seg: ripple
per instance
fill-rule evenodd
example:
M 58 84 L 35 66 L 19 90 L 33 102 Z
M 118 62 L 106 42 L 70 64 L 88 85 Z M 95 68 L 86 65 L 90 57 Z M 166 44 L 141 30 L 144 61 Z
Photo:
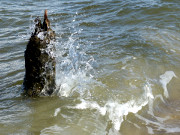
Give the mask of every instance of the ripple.
M 92 27 L 97 27 L 99 25 L 93 22 L 83 22 L 79 24 L 81 25 L 79 26 Z
M 100 5 L 91 5 L 87 6 L 81 9 L 84 10 L 88 10 L 97 9 L 103 7 Z
M 175 78 L 166 86 L 170 97 L 166 98 L 163 94 L 163 86 L 161 85 L 159 77 L 167 71 L 173 71 L 179 77 L 180 73 L 179 69 L 180 65 L 180 51 L 179 44 L 180 40 L 179 29 L 179 17 L 180 11 L 179 4 L 179 0 L 110 0 L 103 0 L 95 1 L 89 0 L 63 1 L 54 0 L 50 1 L 34 0 L 16 1 L 12 0 L 0 1 L 1 8 L 0 11 L 0 26 L 1 30 L 0 35 L 0 93 L 0 131 L 2 128 L 2 134 L 29 134 L 38 133 L 44 134 L 57 133 L 61 131 L 65 134 L 72 134 L 76 132 L 78 134 L 136 134 L 174 134 L 179 133 L 179 96 L 179 79 Z M 32 31 L 34 18 L 37 16 L 43 17 L 45 7 L 47 8 L 52 27 L 55 31 L 57 35 L 56 53 L 57 55 L 57 83 L 59 87 L 56 97 L 49 97 L 34 99 L 29 98 L 25 99 L 21 97 L 21 88 L 24 76 L 24 52 L 27 43 Z M 68 107 L 72 106 L 75 107 L 85 105 L 84 109 L 74 109 Z M 142 98 L 142 103 L 148 104 L 136 104 Z M 57 108 L 61 111 L 54 113 Z

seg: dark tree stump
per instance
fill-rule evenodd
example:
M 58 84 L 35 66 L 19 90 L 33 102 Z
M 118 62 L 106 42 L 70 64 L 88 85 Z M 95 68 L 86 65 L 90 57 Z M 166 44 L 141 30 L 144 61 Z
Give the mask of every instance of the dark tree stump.
M 27 45 L 27 47 L 25 51 L 25 74 L 23 86 L 24 86 L 24 91 L 26 95 L 31 96 L 51 95 L 55 89 L 56 88 L 55 77 L 55 68 L 56 64 L 55 57 L 54 52 L 55 54 L 55 44 L 54 46 L 55 38 L 55 33 L 50 27 L 50 22 L 47 17 L 47 10 L 45 10 L 44 19 L 43 25 L 40 19 L 38 18 L 35 19 L 35 29 L 31 36 L 31 37 Z

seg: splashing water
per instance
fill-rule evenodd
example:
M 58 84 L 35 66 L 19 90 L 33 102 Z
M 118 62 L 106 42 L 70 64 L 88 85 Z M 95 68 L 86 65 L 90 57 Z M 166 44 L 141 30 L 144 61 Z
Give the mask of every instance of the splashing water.
M 124 120 L 124 117 L 128 115 L 130 113 L 136 113 L 140 110 L 143 109 L 141 108 L 147 104 L 147 102 L 142 103 L 138 104 L 137 103 L 136 101 L 132 100 L 126 103 L 119 104 L 119 103 L 115 101 L 116 102 L 109 101 L 106 103 L 104 107 L 102 107 L 95 102 L 91 102 L 83 100 L 81 100 L 82 103 L 77 105 L 74 107 L 71 108 L 78 109 L 94 109 L 98 110 L 99 113 L 104 116 L 105 115 L 107 114 L 109 118 L 109 120 L 111 120 L 114 126 L 114 129 L 118 131 L 119 129 L 120 131 L 121 124 Z
M 158 117 L 154 115 L 153 105 L 156 99 L 159 98 L 164 102 L 164 101 L 161 95 L 156 95 L 155 98 L 152 92 L 151 84 L 148 82 L 146 83 L 144 87 L 144 93 L 142 97 L 137 100 L 131 100 L 125 103 L 120 103 L 116 101 L 106 101 L 105 105 L 103 106 L 99 105 L 96 101 L 91 101 L 85 100 L 81 98 L 81 103 L 74 106 L 67 106 L 67 108 L 72 109 L 84 110 L 88 109 L 92 110 L 96 110 L 103 116 L 108 116 L 109 120 L 112 122 L 113 126 L 113 128 L 111 128 L 109 132 L 110 132 L 113 134 L 117 134 L 116 132 L 120 130 L 121 125 L 124 120 L 126 120 L 126 116 L 131 113 L 135 114 L 136 117 L 146 122 L 148 124 L 147 125 L 151 123 L 156 125 L 159 126 L 159 130 L 165 129 L 168 131 L 166 132 L 171 132 L 173 130 L 177 130 L 177 132 L 179 132 L 179 128 L 177 127 L 173 129 L 163 124 L 163 122 L 169 119 L 169 117 L 163 118 Z M 176 77 L 173 71 L 166 71 L 165 74 L 164 74 L 160 76 L 161 80 L 160 81 L 162 84 L 163 89 L 166 88 L 165 90 L 167 90 L 166 84 L 170 82 L 173 76 Z M 149 108 L 148 113 L 152 116 L 158 121 L 156 122 L 154 122 L 145 118 L 144 117 L 139 115 L 138 113 L 142 108 L 146 106 L 147 104 Z M 58 108 L 55 111 L 54 116 L 56 117 L 60 111 L 62 109 Z M 147 127 L 148 129 L 148 133 L 153 134 L 154 132 L 152 128 L 151 127 Z
M 160 77 L 160 83 L 161 83 L 164 90 L 164 95 L 167 99 L 169 96 L 167 88 L 167 84 L 171 81 L 173 77 L 176 77 L 175 73 L 172 71 L 167 71 L 162 75 Z
M 60 1 L 54 0 L 50 2 L 34 1 L 23 1 L 1 0 L 2 9 L 0 10 L 2 32 L 0 33 L 1 39 L 1 64 L 0 68 L 1 74 L 0 78 L 1 83 L 0 110 L 0 128 L 1 134 L 35 134 L 48 135 L 53 134 L 57 135 L 61 134 L 96 135 L 144 135 L 160 134 L 167 135 L 171 134 L 176 135 L 180 134 L 180 107 L 179 92 L 180 84 L 179 82 L 180 52 L 179 16 L 179 1 L 161 0 L 140 0 L 134 1 L 130 0 L 110 1 L 105 0 L 95 1 Z M 24 75 L 24 50 L 29 38 L 34 31 L 34 18 L 38 15 L 43 15 L 44 7 L 48 7 L 49 14 L 49 18 L 52 28 L 56 34 L 56 40 L 55 42 L 56 52 L 52 53 L 50 48 L 43 50 L 53 57 L 56 56 L 56 83 L 58 87 L 55 91 L 52 96 L 43 98 L 25 100 L 21 98 L 19 90 L 21 86 Z M 39 38 L 43 39 L 43 33 L 39 33 Z M 25 108 L 21 112 L 18 108 Z M 45 65 L 48 67 L 52 65 Z
M 93 57 L 94 56 L 88 56 L 86 53 L 85 45 L 82 45 L 79 40 L 81 40 L 76 36 L 81 33 L 82 29 L 78 30 L 73 33 L 68 37 L 68 41 L 63 43 L 57 43 L 56 47 L 57 49 L 56 53 L 57 55 L 57 62 L 56 73 L 56 81 L 59 88 L 59 89 L 56 90 L 57 95 L 62 96 L 69 97 L 67 96 L 72 96 L 74 92 L 78 92 L 81 96 L 85 94 L 90 94 L 88 91 L 89 88 L 98 83 L 94 78 L 94 70 L 92 65 L 96 62 Z
M 153 122 L 149 122 L 137 113 L 144 107 L 148 105 L 149 110 L 147 112 L 156 119 L 161 122 L 166 120 L 169 118 L 161 118 L 154 115 L 154 109 L 153 105 L 156 99 L 159 98 L 164 102 L 162 95 L 153 95 L 152 84 L 148 81 L 146 81 L 143 88 L 144 92 L 140 98 L 136 99 L 132 99 L 126 102 L 122 102 L 121 100 L 117 100 L 113 101 L 111 100 L 103 101 L 104 105 L 101 103 L 100 105 L 97 101 L 90 99 L 92 92 L 89 90 L 98 86 L 103 87 L 107 87 L 100 82 L 95 79 L 95 75 L 97 75 L 94 70 L 93 64 L 97 61 L 90 55 L 89 57 L 86 53 L 85 45 L 81 44 L 78 37 L 81 33 L 83 29 L 77 30 L 69 36 L 67 42 L 57 42 L 56 46 L 57 50 L 56 53 L 57 57 L 56 78 L 57 84 L 60 88 L 55 91 L 58 96 L 70 97 L 78 93 L 78 97 L 82 103 L 77 104 L 74 106 L 66 106 L 67 109 L 88 110 L 86 109 L 92 110 L 96 110 L 103 116 L 108 116 L 108 121 L 112 121 L 111 122 L 113 126 L 110 128 L 109 133 L 116 134 L 121 129 L 121 124 L 125 121 L 127 116 L 131 113 L 135 114 L 136 117 L 142 120 L 147 122 L 148 124 Z M 173 77 L 177 77 L 173 71 L 167 71 L 162 75 L 160 75 L 160 79 L 159 81 L 162 85 L 164 92 L 165 97 L 168 98 L 167 85 Z M 61 107 L 58 107 L 54 113 L 54 117 L 57 117 L 60 112 L 61 114 Z M 148 133 L 153 134 L 154 132 L 151 127 L 147 127 L 148 129 Z M 122 60 L 123 65 L 127 66 L 127 62 L 124 62 L 124 59 Z M 162 127 L 162 125 L 157 122 L 156 125 Z M 56 125 L 51 128 L 57 127 Z M 132 60 L 138 60 L 133 58 Z M 130 70 L 133 72 L 133 69 Z M 162 129 L 164 128 L 159 128 Z M 48 129 L 43 129 L 46 130 Z M 58 129 L 61 130 L 63 129 Z

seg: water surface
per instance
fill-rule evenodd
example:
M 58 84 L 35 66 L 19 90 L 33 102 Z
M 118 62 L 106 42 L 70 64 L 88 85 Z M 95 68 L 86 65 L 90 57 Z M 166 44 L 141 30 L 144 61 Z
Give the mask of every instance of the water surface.
M 70 1 L 60 0 L 45 1 L 37 0 L 26 0 L 22 1 L 14 0 L 0 0 L 0 8 L 0 89 L 0 131 L 2 135 L 22 135 L 26 134 L 39 135 L 134 135 L 147 134 L 180 135 L 180 69 L 179 71 L 180 63 L 180 0 L 101 0 L 97 1 L 91 0 L 68 0 Z M 42 17 L 45 9 L 47 8 L 52 29 L 56 31 L 56 81 L 59 88 L 56 90 L 54 95 L 50 97 L 32 98 L 26 98 L 21 95 L 22 91 L 22 85 L 25 72 L 24 63 L 24 53 L 26 46 L 34 27 L 33 20 L 38 16 Z

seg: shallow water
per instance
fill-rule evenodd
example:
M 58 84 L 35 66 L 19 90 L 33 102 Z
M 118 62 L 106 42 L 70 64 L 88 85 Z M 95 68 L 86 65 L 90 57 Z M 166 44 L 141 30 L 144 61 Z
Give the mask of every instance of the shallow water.
M 69 1 L 61 0 L 44 1 L 38 0 L 24 0 L 23 2 L 15 0 L 1 0 L 0 5 L 0 74 L 0 134 L 5 135 L 13 134 L 22 135 L 26 134 L 37 135 L 130 135 L 151 134 L 176 135 L 180 134 L 180 69 L 180 22 L 180 0 L 101 0 L 97 1 L 89 0 L 84 1 L 80 0 Z M 44 9 L 48 9 L 49 18 L 52 28 L 56 33 L 56 82 L 59 87 L 51 97 L 31 98 L 26 98 L 21 95 L 22 91 L 22 85 L 25 71 L 24 64 L 24 52 L 29 38 L 34 27 L 33 21 L 36 16 L 43 17 Z

